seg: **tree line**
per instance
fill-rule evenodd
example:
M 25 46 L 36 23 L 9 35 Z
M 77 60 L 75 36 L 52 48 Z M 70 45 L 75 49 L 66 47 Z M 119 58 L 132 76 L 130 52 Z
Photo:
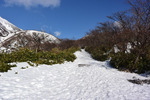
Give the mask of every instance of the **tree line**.
M 88 35 L 80 40 L 79 41 L 81 45 L 79 46 L 87 47 L 87 51 L 89 51 L 93 56 L 95 58 L 99 60 L 105 60 L 111 57 L 112 58 L 111 63 L 114 67 L 124 70 L 135 71 L 140 73 L 146 71 L 150 71 L 150 0 L 128 0 L 128 4 L 132 7 L 128 10 L 114 13 L 110 16 L 106 17 L 112 21 L 107 21 L 99 24 L 96 28 L 87 33 Z M 115 47 L 120 51 L 116 53 L 114 51 L 114 46 Z

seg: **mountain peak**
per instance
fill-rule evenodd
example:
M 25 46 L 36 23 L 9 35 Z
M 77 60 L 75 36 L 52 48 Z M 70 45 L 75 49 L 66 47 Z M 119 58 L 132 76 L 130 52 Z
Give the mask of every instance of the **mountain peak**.
M 43 36 L 43 42 L 42 40 L 43 44 L 45 42 L 54 43 L 58 44 L 56 43 L 60 43 L 60 40 L 54 36 L 48 33 L 38 31 L 34 30 L 23 30 L 17 27 L 5 19 L 1 17 L 0 18 L 0 46 L 9 47 L 9 46 L 13 47 L 11 46 L 16 45 L 22 46 L 21 42 L 19 41 L 26 42 L 33 42 L 32 45 L 34 45 L 33 39 L 34 41 L 36 37 L 36 39 L 41 39 Z M 28 44 L 30 43 L 25 43 Z
M 1 31 L 6 31 L 5 32 L 7 31 L 9 33 L 13 33 L 17 31 L 21 31 L 22 29 L 19 28 L 14 25 L 5 19 L 1 17 L 0 18 L 0 30 L 2 30 L 0 31 L 1 33 L 4 33 L 2 32 Z

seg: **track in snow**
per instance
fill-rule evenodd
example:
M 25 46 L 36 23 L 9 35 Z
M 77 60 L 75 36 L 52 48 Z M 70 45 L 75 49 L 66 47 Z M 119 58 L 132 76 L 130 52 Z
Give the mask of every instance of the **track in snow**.
M 99 62 L 92 59 L 89 54 L 82 50 L 83 51 L 78 51 L 74 54 L 78 57 L 77 58 L 74 62 L 66 62 L 63 64 L 58 64 L 50 66 L 48 65 L 41 65 L 38 67 L 30 67 L 26 69 L 21 69 L 21 67 L 23 67 L 30 66 L 26 63 L 18 63 L 16 68 L 6 73 L 0 73 L 0 100 L 149 100 L 150 96 L 150 85 L 139 85 L 133 84 L 127 81 L 127 79 L 132 79 L 132 77 L 136 77 L 141 79 L 145 79 L 145 78 L 136 74 L 127 73 L 123 72 L 120 72 L 115 69 L 109 67 L 107 63 L 108 62 Z M 15 72 L 19 72 L 16 75 Z

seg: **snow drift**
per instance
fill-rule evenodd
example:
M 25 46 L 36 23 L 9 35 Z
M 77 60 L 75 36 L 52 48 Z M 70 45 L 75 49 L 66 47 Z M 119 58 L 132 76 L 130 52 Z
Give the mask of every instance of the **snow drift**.
M 89 54 L 83 50 L 82 51 L 78 51 L 74 54 L 78 57 L 77 58 L 74 62 L 66 62 L 63 64 L 59 64 L 48 66 L 50 65 L 41 65 L 37 67 L 33 67 L 29 66 L 26 62 L 22 63 L 17 63 L 17 67 L 6 73 L 0 73 L 0 99 L 5 100 L 43 100 L 41 99 L 50 100 L 149 100 L 150 96 L 150 85 L 145 84 L 143 85 L 139 85 L 131 83 L 126 80 L 131 79 L 134 77 L 141 79 L 148 79 L 150 78 L 143 77 L 137 74 L 132 73 L 120 72 L 110 67 L 107 61 L 105 62 L 101 62 L 93 60 Z M 26 67 L 23 70 L 22 67 Z

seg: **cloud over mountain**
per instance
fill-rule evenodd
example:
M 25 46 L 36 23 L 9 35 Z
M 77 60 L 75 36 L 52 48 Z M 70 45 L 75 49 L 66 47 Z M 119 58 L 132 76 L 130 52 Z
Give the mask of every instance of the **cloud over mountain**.
M 61 34 L 62 33 L 57 31 L 53 33 L 57 36 L 60 36 Z
M 24 6 L 26 8 L 34 7 L 38 6 L 49 7 L 56 7 L 60 5 L 60 1 L 62 0 L 4 0 L 7 6 L 14 6 L 12 5 L 20 6 Z

